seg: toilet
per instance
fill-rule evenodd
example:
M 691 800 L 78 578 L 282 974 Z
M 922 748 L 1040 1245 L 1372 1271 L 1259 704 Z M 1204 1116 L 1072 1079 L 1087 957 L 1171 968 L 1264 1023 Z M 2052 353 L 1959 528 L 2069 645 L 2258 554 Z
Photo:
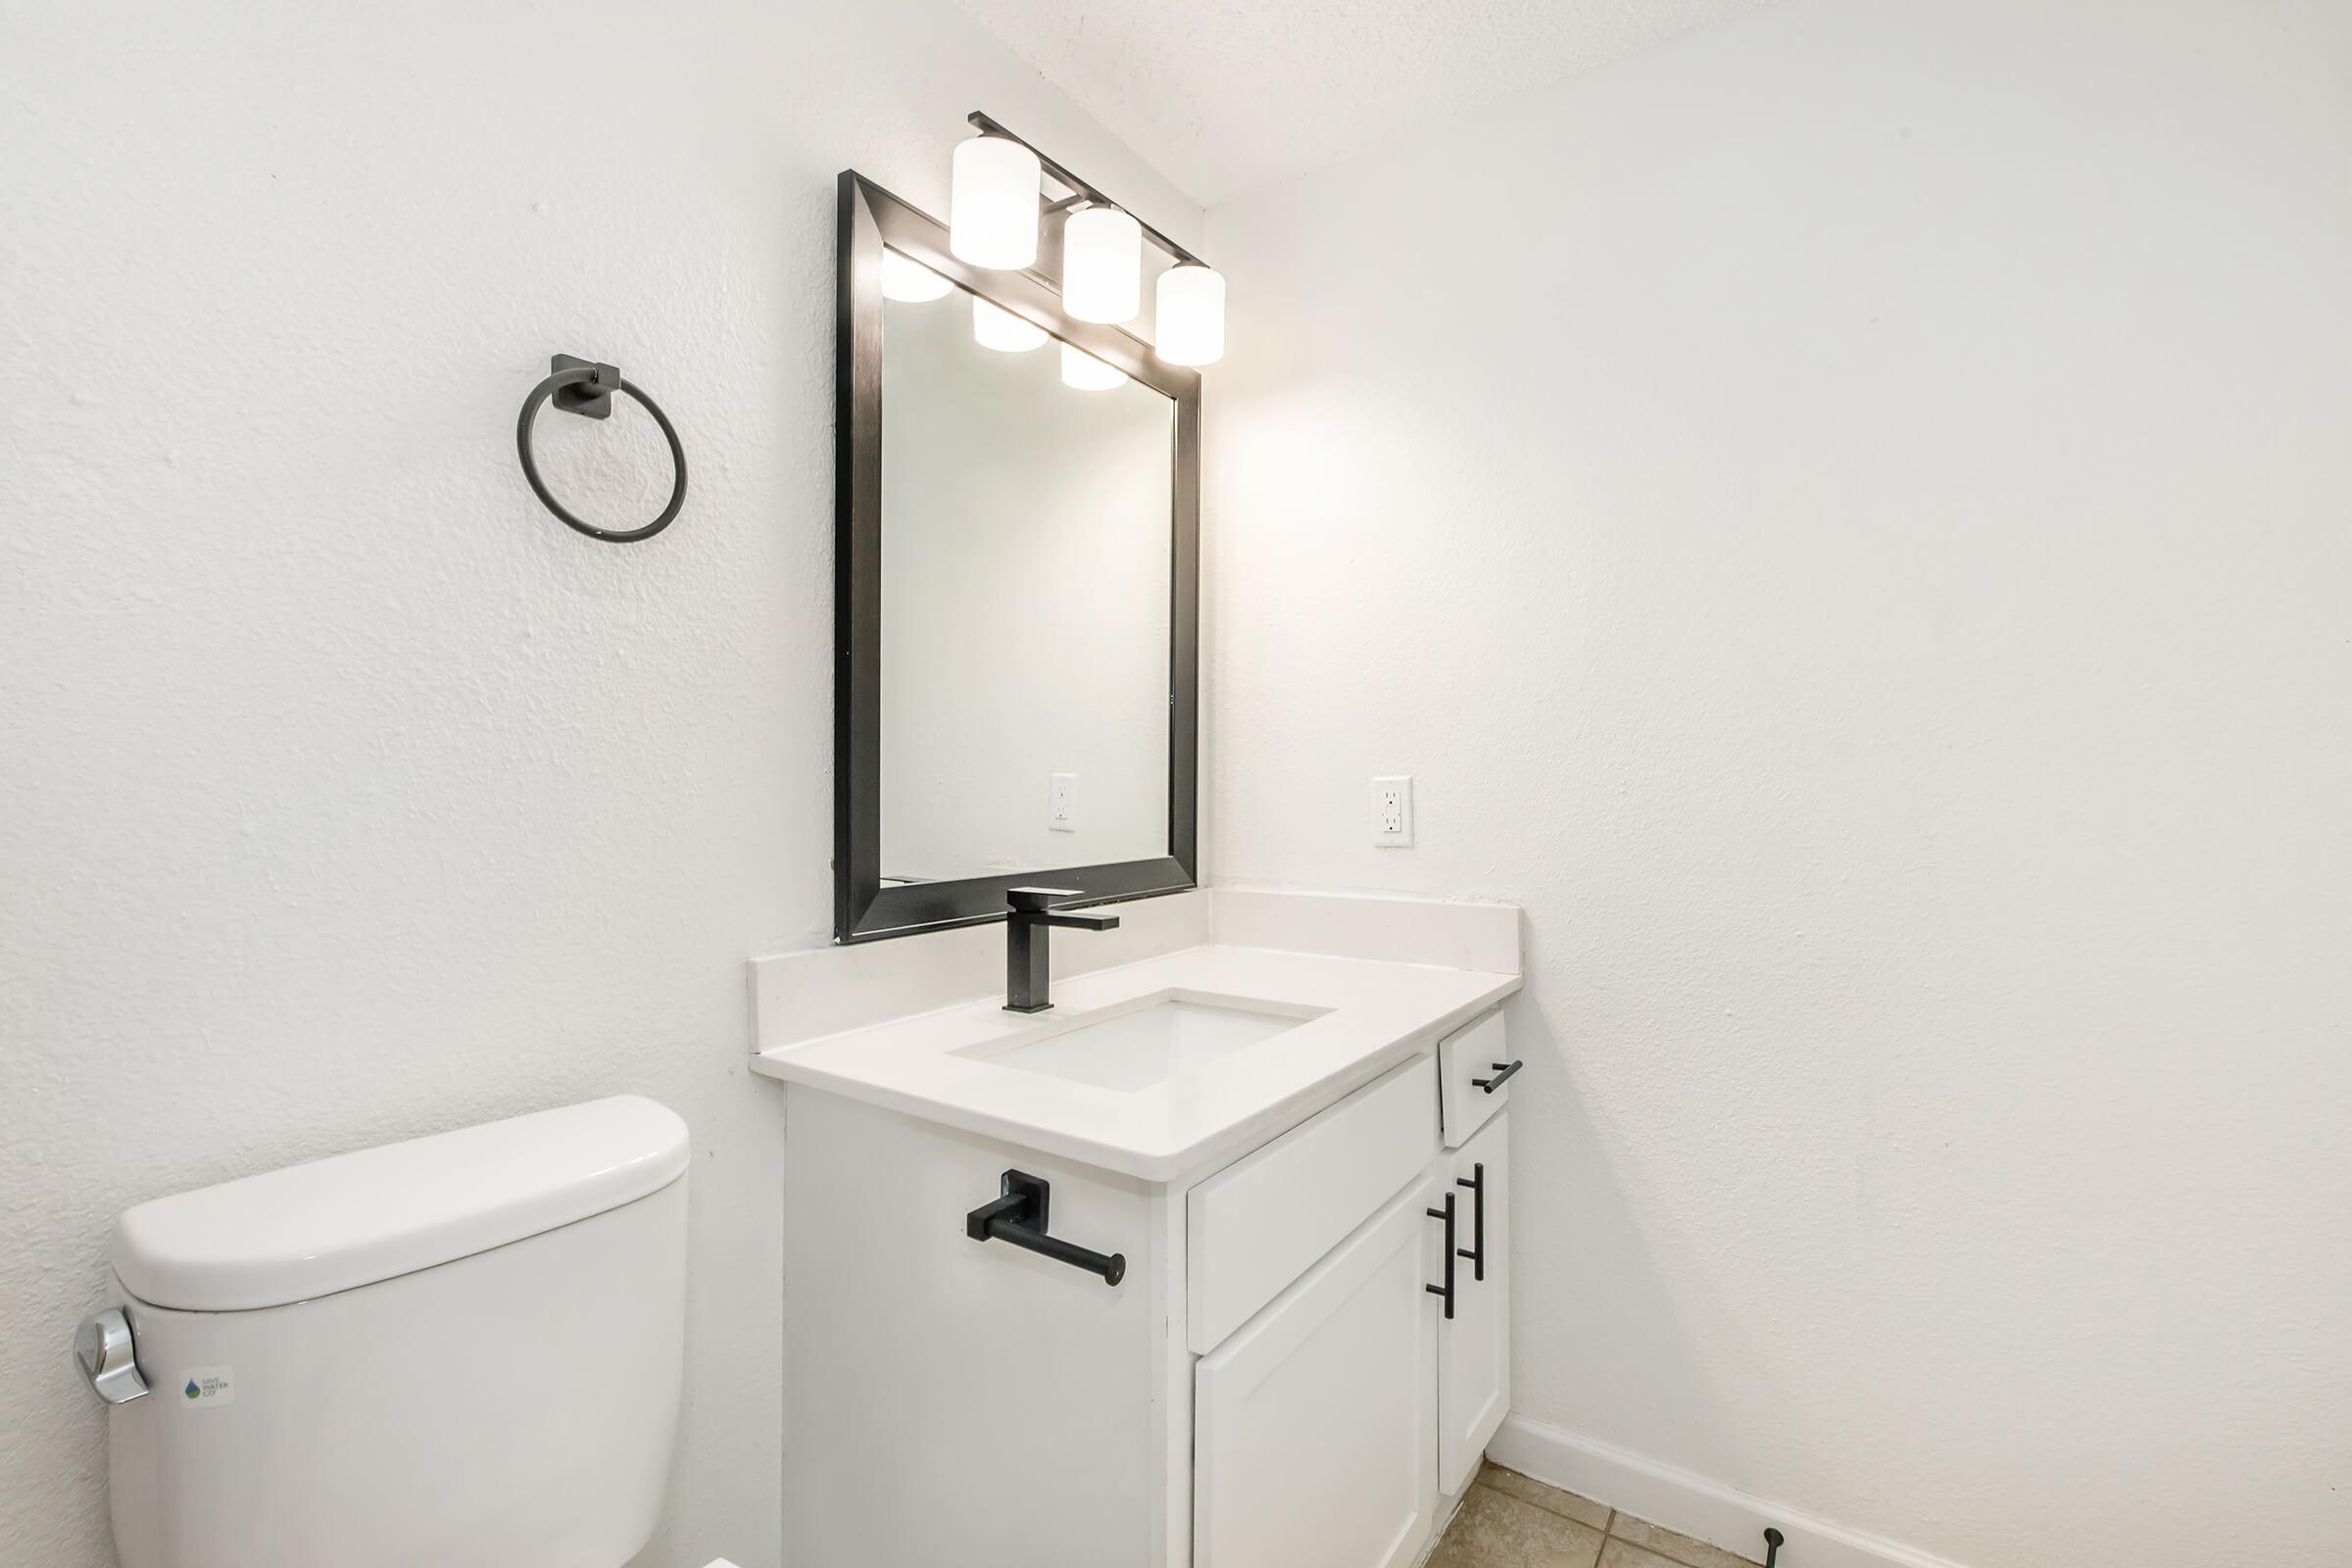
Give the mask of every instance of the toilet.
M 120 1216 L 112 1252 L 121 1304 L 83 1324 L 76 1348 L 84 1372 L 109 1406 L 112 1521 L 122 1568 L 619 1568 L 647 1544 L 662 1503 L 681 1395 L 689 1137 L 678 1116 L 650 1100 L 623 1096 L 358 1152 L 139 1204 Z

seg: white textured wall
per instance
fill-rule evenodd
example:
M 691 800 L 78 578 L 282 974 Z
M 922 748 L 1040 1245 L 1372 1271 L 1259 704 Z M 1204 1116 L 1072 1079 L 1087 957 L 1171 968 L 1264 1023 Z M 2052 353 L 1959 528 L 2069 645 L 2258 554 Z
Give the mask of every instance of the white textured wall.
M 1737 1488 L 1982 1568 L 2136 1568 L 2196 1561 L 2340 1568 L 2352 1538 L 2352 7 L 2316 3 L 1793 0 L 1759 17 L 1211 214 L 1209 256 L 1232 274 L 1232 355 L 1209 386 L 1214 837 L 1219 879 L 1493 896 L 1526 904 L 1531 984 L 1511 1018 L 1531 1064 L 1517 1093 L 1519 1411 Z M 1418 775 L 1418 848 L 1369 848 L 1365 777 Z
M 829 910 L 834 173 L 853 164 L 936 212 L 964 111 L 985 106 L 1184 234 L 1199 223 L 1158 179 L 953 11 L 926 1 L 326 5 L 0 1 L 0 1563 L 105 1566 L 102 1420 L 65 1352 L 76 1317 L 107 1299 L 103 1255 L 112 1213 L 130 1201 L 309 1156 L 622 1090 L 677 1107 L 697 1135 L 689 1396 L 668 1521 L 646 1564 L 778 1563 L 779 1098 L 748 1073 L 747 955 L 822 939 Z M 665 402 L 695 465 L 688 511 L 658 542 L 608 548 L 566 532 L 527 494 L 511 446 L 515 406 L 557 350 L 611 358 Z M 544 419 L 552 468 L 616 519 L 666 491 L 644 419 Z

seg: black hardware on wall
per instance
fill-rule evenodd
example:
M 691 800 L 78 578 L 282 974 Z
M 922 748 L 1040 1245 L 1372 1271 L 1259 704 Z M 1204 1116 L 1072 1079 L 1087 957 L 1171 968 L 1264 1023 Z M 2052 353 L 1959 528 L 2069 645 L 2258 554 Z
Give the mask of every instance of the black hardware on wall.
M 1456 1195 L 1449 1191 L 1444 1197 L 1442 1208 L 1430 1208 L 1425 1211 L 1429 1217 L 1442 1219 L 1444 1223 L 1444 1285 L 1425 1285 L 1425 1291 L 1443 1298 L 1445 1319 L 1450 1321 L 1454 1318 L 1455 1293 L 1455 1261 L 1458 1251 L 1456 1244 Z
M 1763 1534 L 1767 1544 L 1767 1556 L 1765 1560 L 1765 1568 L 1776 1568 L 1778 1551 L 1785 1543 L 1785 1536 L 1776 1528 L 1768 1527 Z
M 638 387 L 621 376 L 618 368 L 561 354 L 551 357 L 551 373 L 528 394 L 518 416 L 516 435 L 518 454 L 525 478 L 541 502 L 566 525 L 587 536 L 606 542 L 635 542 L 650 538 L 669 525 L 681 509 L 687 492 L 687 468 L 679 437 L 662 409 Z M 621 530 L 600 528 L 575 515 L 554 497 L 539 472 L 530 439 L 539 406 L 552 399 L 557 410 L 598 419 L 609 418 L 616 391 L 637 401 L 653 417 L 667 443 L 676 475 L 670 500 L 658 517 L 640 528 Z
M 1524 1060 L 1515 1060 L 1508 1063 L 1495 1062 L 1491 1064 L 1493 1076 L 1489 1078 L 1471 1080 L 1473 1086 L 1485 1093 L 1491 1095 L 1524 1066 Z
M 1476 1162 L 1473 1167 L 1474 1175 L 1470 1180 L 1456 1179 L 1455 1186 L 1471 1190 L 1473 1197 L 1473 1244 L 1471 1249 L 1458 1251 L 1458 1255 L 1472 1260 L 1475 1282 L 1484 1283 L 1484 1162 Z
M 1014 1169 L 1003 1173 L 1001 1198 L 966 1213 L 966 1235 L 975 1241 L 999 1240 L 1101 1276 L 1111 1287 L 1121 1283 L 1126 1265 L 1123 1253 L 1102 1254 L 1046 1234 L 1049 1222 L 1050 1182 Z

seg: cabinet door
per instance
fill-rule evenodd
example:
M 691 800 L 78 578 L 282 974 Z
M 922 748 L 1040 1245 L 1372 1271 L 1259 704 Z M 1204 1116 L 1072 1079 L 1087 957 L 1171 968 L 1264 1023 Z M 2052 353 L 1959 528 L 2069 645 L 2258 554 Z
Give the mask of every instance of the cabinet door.
M 1428 1293 L 1439 1223 L 1427 1217 L 1436 1185 L 1416 1181 L 1196 1366 L 1195 1568 L 1410 1568 L 1430 1539 L 1437 1504 L 1437 1297 Z
M 1458 1494 L 1471 1478 L 1509 1406 L 1510 1341 L 1508 1113 L 1496 1113 L 1463 1148 L 1441 1156 L 1437 1167 L 1456 1198 L 1458 1250 L 1455 1265 L 1455 1312 L 1440 1329 L 1440 1482 L 1448 1495 Z

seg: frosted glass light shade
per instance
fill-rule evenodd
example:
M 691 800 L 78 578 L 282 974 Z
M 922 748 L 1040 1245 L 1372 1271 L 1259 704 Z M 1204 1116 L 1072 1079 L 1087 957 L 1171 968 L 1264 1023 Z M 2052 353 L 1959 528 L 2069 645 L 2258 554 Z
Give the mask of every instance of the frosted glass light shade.
M 1201 366 L 1215 363 L 1224 354 L 1226 282 L 1216 270 L 1197 263 L 1183 263 L 1161 273 L 1156 286 L 1156 353 L 1164 363 L 1182 366 Z
M 950 247 L 953 256 L 971 265 L 1001 270 L 1024 269 L 1034 264 L 1038 249 L 1040 160 L 1029 148 L 1004 137 L 985 135 L 959 142 L 953 154 Z
M 1042 345 L 1049 336 L 1044 329 L 975 295 L 972 299 L 974 335 L 977 342 L 984 347 L 1004 352 L 1024 352 Z
M 1063 236 L 1063 306 L 1074 318 L 1091 322 L 1119 323 L 1131 320 L 1141 310 L 1142 230 L 1139 221 L 1130 215 L 1112 206 L 1088 206 L 1068 216 Z
M 1116 368 L 1065 342 L 1060 348 L 1060 377 L 1065 385 L 1075 389 L 1090 391 L 1114 389 L 1127 381 L 1128 377 Z
M 947 278 L 895 250 L 885 249 L 882 258 L 881 288 L 886 299 L 906 303 L 922 303 L 942 298 L 953 286 Z

